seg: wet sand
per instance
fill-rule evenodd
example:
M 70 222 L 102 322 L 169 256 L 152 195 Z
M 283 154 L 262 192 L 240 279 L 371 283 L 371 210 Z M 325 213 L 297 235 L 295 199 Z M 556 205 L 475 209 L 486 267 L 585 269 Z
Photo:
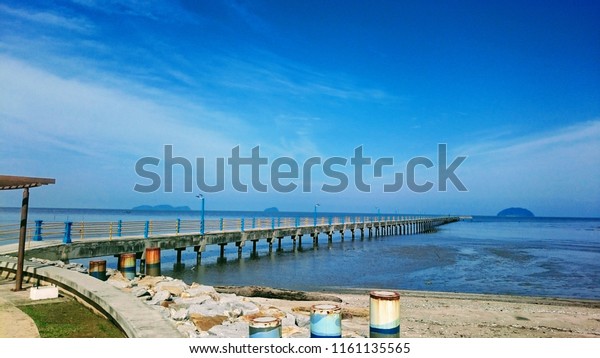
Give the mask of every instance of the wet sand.
M 600 337 L 600 301 L 512 296 L 412 291 L 399 291 L 401 296 L 401 337 L 409 337 L 439 338 L 444 337 L 474 337 L 483 338 L 506 337 L 525 338 L 558 337 Z M 342 299 L 343 317 L 342 323 L 343 335 L 349 337 L 368 336 L 369 324 L 369 293 L 353 294 L 329 293 Z M 285 311 L 291 310 L 297 313 L 305 313 L 309 316 L 310 306 L 319 302 L 302 302 L 260 298 L 252 297 L 252 301 L 265 306 L 273 306 Z

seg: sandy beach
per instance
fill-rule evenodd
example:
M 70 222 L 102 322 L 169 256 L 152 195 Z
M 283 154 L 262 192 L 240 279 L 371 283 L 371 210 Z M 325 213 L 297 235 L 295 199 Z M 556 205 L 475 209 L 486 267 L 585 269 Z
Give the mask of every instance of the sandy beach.
M 525 338 L 546 337 L 600 337 L 600 301 L 526 297 L 512 296 L 430 292 L 420 291 L 399 291 L 401 296 L 401 337 L 441 338 L 446 337 L 477 337 L 482 338 L 505 337 Z M 369 322 L 369 294 L 349 294 L 329 293 L 342 299 L 343 316 L 342 325 L 344 336 L 368 336 Z M 317 302 L 279 300 L 253 297 L 251 301 L 264 306 L 274 306 L 284 311 L 305 312 L 308 316 L 311 306 Z

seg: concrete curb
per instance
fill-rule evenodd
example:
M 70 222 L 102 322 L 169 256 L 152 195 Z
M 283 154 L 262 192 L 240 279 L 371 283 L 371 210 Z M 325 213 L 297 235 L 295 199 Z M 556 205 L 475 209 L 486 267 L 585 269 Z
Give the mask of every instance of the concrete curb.
M 78 296 L 112 319 L 123 331 L 129 338 L 180 338 L 184 337 L 170 322 L 166 321 L 158 311 L 107 283 L 87 275 L 61 268 L 26 261 L 24 267 L 24 274 L 52 283 Z M 12 257 L 0 257 L 0 271 L 16 272 L 17 264 L 17 259 Z

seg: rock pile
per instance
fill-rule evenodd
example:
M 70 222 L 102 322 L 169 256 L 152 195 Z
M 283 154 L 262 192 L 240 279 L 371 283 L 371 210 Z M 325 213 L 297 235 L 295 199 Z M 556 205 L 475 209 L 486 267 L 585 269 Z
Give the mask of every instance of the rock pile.
M 282 337 L 310 337 L 310 313 L 303 310 L 298 311 L 281 309 L 270 305 L 261 304 L 250 298 L 228 293 L 219 293 L 212 287 L 194 283 L 189 285 L 181 280 L 163 276 L 151 277 L 137 277 L 132 280 L 128 280 L 118 271 L 107 270 L 108 283 L 127 292 L 160 311 L 165 318 L 171 320 L 178 330 L 190 337 L 195 338 L 214 337 L 241 338 L 248 337 L 249 329 L 249 322 L 256 317 L 269 316 L 280 318 L 282 322 Z
M 32 258 L 28 261 L 36 262 L 41 264 L 54 266 L 75 271 L 86 274 L 88 273 L 88 269 L 82 264 L 78 263 L 66 263 L 60 260 L 51 260 L 35 258 Z

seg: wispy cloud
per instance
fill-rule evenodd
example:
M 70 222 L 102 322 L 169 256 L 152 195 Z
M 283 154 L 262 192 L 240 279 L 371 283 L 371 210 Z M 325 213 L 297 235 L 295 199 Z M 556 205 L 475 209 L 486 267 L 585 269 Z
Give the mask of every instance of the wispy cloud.
M 554 212 L 570 212 L 580 216 L 598 215 L 600 205 L 597 200 L 600 196 L 600 188 L 597 180 L 600 176 L 600 120 L 593 120 L 525 137 L 507 137 L 483 140 L 462 147 L 453 152 L 469 157 L 460 169 L 460 177 L 471 192 L 469 198 L 477 197 L 481 200 L 489 195 L 491 202 L 484 205 L 494 205 L 497 210 L 518 203 L 529 206 L 538 213 L 550 215 Z
M 43 145 L 47 148 L 57 147 L 77 149 L 82 154 L 93 156 L 110 156 L 115 154 L 136 155 L 147 155 L 163 144 L 175 144 L 190 155 L 201 153 L 221 154 L 220 150 L 228 149 L 237 142 L 235 132 L 229 127 L 227 133 L 221 133 L 217 123 L 224 121 L 233 122 L 232 115 L 209 110 L 198 104 L 188 103 L 167 93 L 162 93 L 162 101 L 152 101 L 120 89 L 106 88 L 97 84 L 65 79 L 10 58 L 0 57 L 3 66 L 0 72 L 0 80 L 3 84 L 0 114 L 4 117 L 3 123 L 18 123 L 18 126 L 6 126 L 3 130 L 6 139 L 16 146 L 31 147 Z M 22 136 L 24 130 L 29 135 Z
M 22 8 L 15 8 L 0 4 L 0 12 L 9 17 L 20 20 L 41 25 L 61 28 L 82 33 L 88 33 L 94 31 L 94 26 L 87 19 L 77 16 L 67 16 L 58 13 L 45 11 L 33 11 Z
M 186 11 L 179 6 L 178 2 L 173 2 L 133 0 L 104 0 L 100 1 L 96 0 L 70 0 L 75 4 L 106 14 L 130 16 L 149 19 L 161 22 L 194 22 L 194 18 Z

